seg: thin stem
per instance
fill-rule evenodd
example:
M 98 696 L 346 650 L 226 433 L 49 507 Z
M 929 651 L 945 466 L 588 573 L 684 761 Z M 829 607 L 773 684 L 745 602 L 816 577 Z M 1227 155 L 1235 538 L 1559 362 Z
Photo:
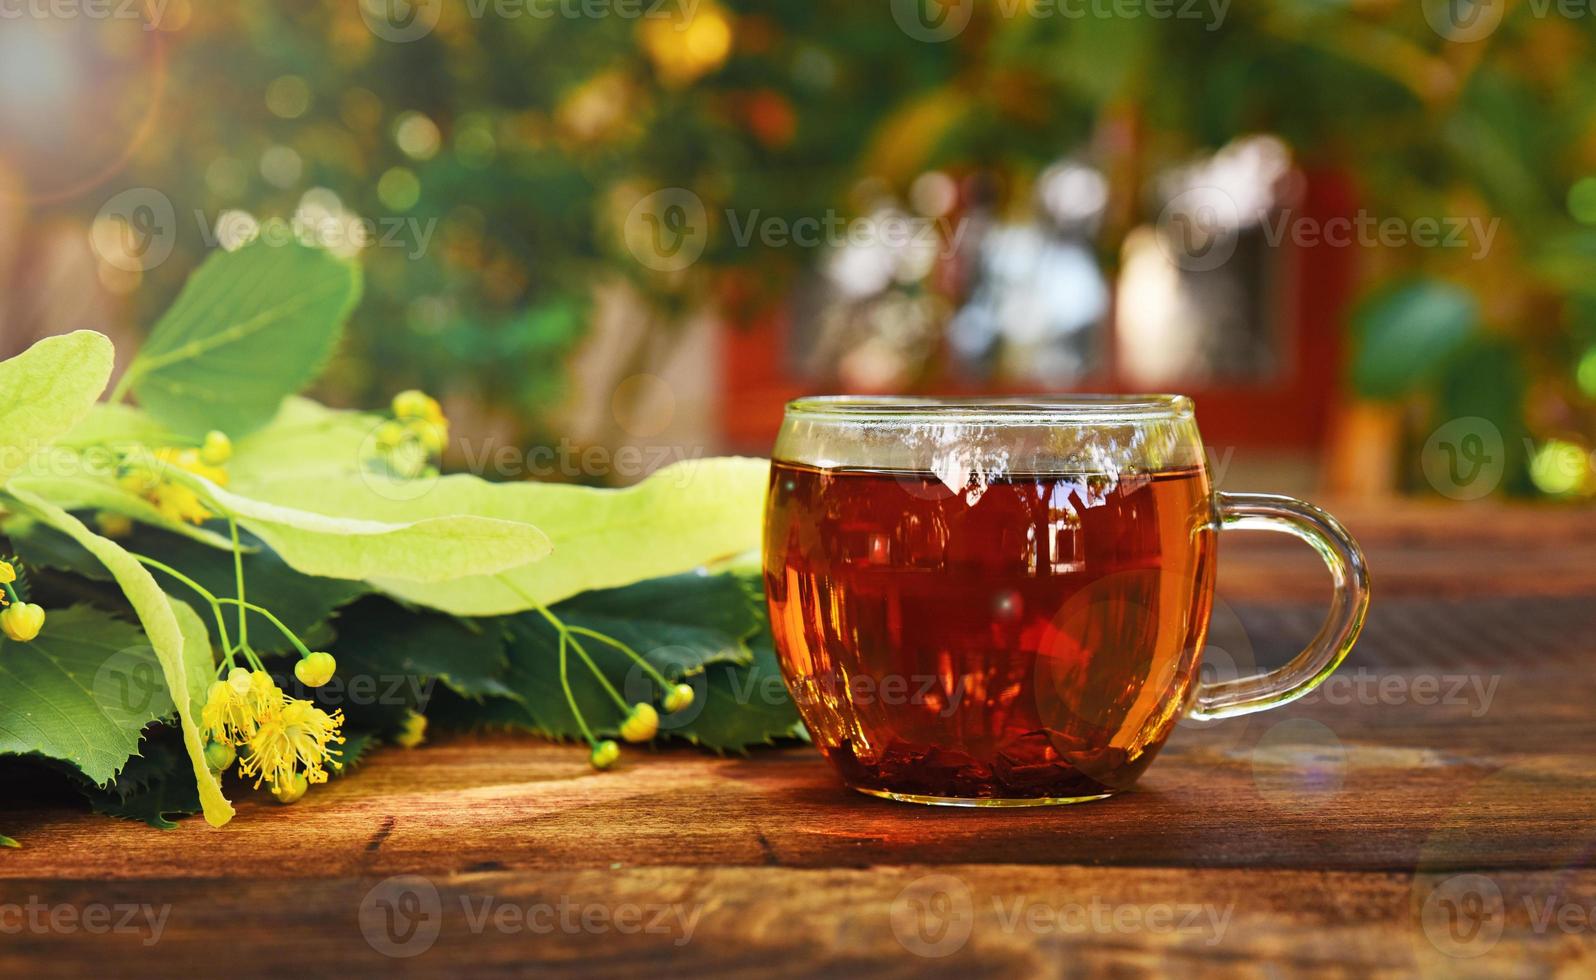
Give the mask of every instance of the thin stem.
M 604 689 L 623 712 L 630 712 L 630 706 L 602 673 L 585 650 L 576 640 L 573 635 L 569 640 L 571 648 L 575 650 Z M 568 634 L 572 631 L 567 629 Z
M 11 583 L 5 583 L 4 590 L 9 597 L 12 603 L 21 603 L 22 600 Z
M 240 605 L 238 619 L 239 643 L 241 647 L 247 648 L 247 614 L 244 604 L 246 599 L 239 538 L 236 520 L 230 516 L 228 520 L 232 544 L 237 596 Z
M 135 379 L 135 373 L 131 368 L 124 372 L 113 389 L 108 399 L 109 403 L 114 404 L 124 401 L 129 393 L 132 383 Z
M 608 644 L 617 649 L 635 661 L 647 673 L 657 681 L 664 690 L 669 691 L 673 685 L 663 674 L 627 644 L 603 633 L 579 626 L 573 626 L 568 629 L 573 633 L 580 634 Z
M 559 655 L 560 678 L 563 690 L 578 725 L 589 744 L 596 748 L 596 740 L 588 726 L 574 698 L 568 677 L 566 649 L 568 640 L 568 634 L 562 632 L 560 636 Z
M 174 578 L 200 595 L 210 606 L 215 617 L 220 639 L 224 652 L 223 662 L 230 664 L 233 650 L 222 613 L 219 599 L 192 579 L 168 565 L 143 555 L 129 552 L 133 557 L 143 564 L 161 571 Z
M 281 631 L 300 652 L 303 657 L 309 657 L 311 652 L 294 633 L 277 617 L 267 609 L 258 605 L 230 598 L 219 598 L 218 603 L 239 605 L 241 616 L 247 611 L 252 611 L 266 618 Z

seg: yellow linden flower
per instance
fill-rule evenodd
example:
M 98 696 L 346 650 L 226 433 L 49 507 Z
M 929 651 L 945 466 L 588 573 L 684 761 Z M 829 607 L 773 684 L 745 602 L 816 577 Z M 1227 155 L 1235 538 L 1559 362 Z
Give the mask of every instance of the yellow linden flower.
M 406 748 L 414 748 L 421 744 L 425 739 L 427 720 L 425 716 L 415 711 L 410 711 L 407 715 L 400 732 L 393 739 L 396 744 Z
M 213 516 L 193 490 L 165 479 L 158 472 L 159 467 L 140 466 L 120 478 L 119 483 L 126 490 L 141 497 L 154 506 L 164 517 L 175 522 L 202 523 Z M 221 484 L 226 482 L 226 472 L 200 464 L 193 450 L 160 449 L 154 455 L 158 463 L 180 466 Z M 184 465 L 185 458 L 192 465 Z
M 283 700 L 280 707 L 262 717 L 259 726 L 247 742 L 247 753 L 240 765 L 242 775 L 256 777 L 256 787 L 264 780 L 275 789 L 294 787 L 296 775 L 301 775 L 311 783 L 325 782 L 328 776 L 324 767 L 331 761 L 329 743 L 342 741 L 338 732 L 343 720 L 341 712 L 327 713 L 308 701 L 288 698 Z
M 0 611 L 0 632 L 13 641 L 28 642 L 36 638 L 44 624 L 46 618 L 44 609 L 34 603 L 19 602 Z
M 14 583 L 17 577 L 14 567 L 9 563 L 4 561 L 0 561 L 0 585 Z
M 276 711 L 285 699 L 269 675 L 262 671 L 251 672 L 242 668 L 233 668 L 226 679 L 214 682 L 208 690 L 206 702 L 201 711 L 201 727 L 213 741 L 229 745 L 243 744 L 257 732 L 264 717 Z
M 113 538 L 124 538 L 132 534 L 133 526 L 131 519 L 124 515 L 108 511 L 98 511 L 95 517 L 97 527 L 102 535 Z
M 202 460 L 199 450 L 189 448 L 181 449 L 168 447 L 156 450 L 154 455 L 158 463 L 176 466 L 184 470 L 200 476 L 219 486 L 225 486 L 228 481 L 228 473 L 218 466 L 211 465 Z

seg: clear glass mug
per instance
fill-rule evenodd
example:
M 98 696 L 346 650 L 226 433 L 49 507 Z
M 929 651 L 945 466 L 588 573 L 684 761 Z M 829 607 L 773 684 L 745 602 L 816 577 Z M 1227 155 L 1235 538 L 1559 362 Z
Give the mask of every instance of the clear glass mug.
M 1311 691 L 1345 659 L 1364 622 L 1370 592 L 1363 554 L 1344 528 L 1326 512 L 1289 496 L 1214 492 L 1190 399 L 1176 395 L 984 400 L 853 397 L 812 397 L 789 403 L 775 447 L 766 510 L 763 570 L 776 649 L 787 684 L 815 743 L 851 787 L 869 794 L 918 803 L 989 806 L 1047 805 L 1103 798 L 1128 787 L 1144 771 L 1181 717 L 1224 718 L 1285 704 Z M 1213 597 L 1217 532 L 1225 528 L 1281 531 L 1305 540 L 1325 560 L 1336 586 L 1327 621 L 1307 648 L 1278 670 L 1214 683 L 1201 683 L 1198 670 Z

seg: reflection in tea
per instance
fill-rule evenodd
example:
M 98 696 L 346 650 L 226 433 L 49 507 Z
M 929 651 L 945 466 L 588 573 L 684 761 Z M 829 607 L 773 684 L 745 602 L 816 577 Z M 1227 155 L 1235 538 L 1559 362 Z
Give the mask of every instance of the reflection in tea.
M 929 472 L 826 470 L 778 461 L 773 466 L 767 511 L 764 571 L 777 650 L 794 697 L 816 743 L 851 785 L 869 791 L 915 797 L 1028 800 L 1095 797 L 1128 786 L 1151 761 L 1186 704 L 1205 630 L 1213 579 L 1214 535 L 1208 481 L 1198 468 L 1135 474 L 1010 475 L 954 489 Z

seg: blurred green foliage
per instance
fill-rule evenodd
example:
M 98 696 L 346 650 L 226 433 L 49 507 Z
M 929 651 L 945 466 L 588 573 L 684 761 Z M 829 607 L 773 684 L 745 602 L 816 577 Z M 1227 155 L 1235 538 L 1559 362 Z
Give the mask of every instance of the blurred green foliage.
M 366 248 L 367 294 L 331 379 L 341 400 L 376 403 L 398 387 L 469 388 L 489 402 L 530 417 L 562 393 L 562 361 L 581 336 L 596 282 L 627 278 L 668 315 L 706 298 L 778 296 L 807 257 L 800 248 L 740 248 L 720 234 L 688 273 L 655 273 L 636 263 L 616 233 L 629 205 L 654 187 L 690 187 L 709 207 L 790 218 L 850 207 L 849 188 L 868 175 L 900 190 L 929 167 L 999 174 L 1015 202 L 1033 174 L 1064 153 L 1088 151 L 1109 175 L 1116 201 L 1102 237 L 1109 262 L 1129 225 L 1147 220 L 1152 175 L 1249 132 L 1279 133 L 1307 165 L 1353 175 L 1362 207 L 1382 217 L 1502 220 L 1489 252 L 1423 247 L 1369 250 L 1350 381 L 1364 396 L 1419 405 L 1432 426 L 1463 409 L 1492 419 L 1504 433 L 1592 442 L 1596 391 L 1581 391 L 1575 368 L 1596 344 L 1596 227 L 1596 183 L 1596 69 L 1596 16 L 1564 17 L 1556 5 L 1471 6 L 1462 0 L 1355 5 L 1325 0 L 1121 5 L 1018 0 L 968 0 L 937 11 L 938 0 L 709 0 L 641 9 L 687 9 L 728 29 L 729 47 L 679 21 L 655 30 L 644 17 L 580 16 L 581 5 L 528 4 L 443 0 L 438 24 L 421 39 L 399 44 L 376 36 L 355 0 L 282 0 L 276 3 L 192 4 L 190 21 L 170 34 L 171 76 L 163 136 L 144 147 L 126 178 L 165 190 L 184 209 L 289 215 L 307 187 L 331 187 L 351 211 L 373 219 L 437 222 L 429 245 Z M 205 244 L 190 222 L 177 257 L 152 275 L 139 303 L 160 310 Z M 1445 18 L 1507 11 L 1481 40 L 1448 40 Z M 969 22 L 945 41 L 920 40 L 911 18 L 969 12 Z M 274 148 L 290 148 L 299 167 L 265 165 Z

